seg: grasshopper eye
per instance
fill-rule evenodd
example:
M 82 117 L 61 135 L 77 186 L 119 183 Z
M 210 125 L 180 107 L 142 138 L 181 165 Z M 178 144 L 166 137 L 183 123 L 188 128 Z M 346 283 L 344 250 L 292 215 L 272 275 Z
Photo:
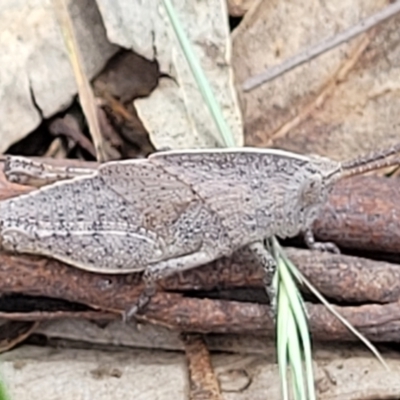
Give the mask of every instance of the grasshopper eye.
M 319 174 L 315 174 L 310 176 L 306 179 L 301 187 L 300 192 L 300 200 L 302 205 L 306 206 L 315 204 L 320 202 L 320 198 L 322 190 L 322 179 Z

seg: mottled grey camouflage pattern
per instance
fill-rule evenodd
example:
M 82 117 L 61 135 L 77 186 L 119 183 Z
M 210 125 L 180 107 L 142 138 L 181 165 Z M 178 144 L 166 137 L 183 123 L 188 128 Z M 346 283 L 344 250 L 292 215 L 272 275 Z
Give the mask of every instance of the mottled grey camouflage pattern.
M 283 151 L 246 148 L 239 149 L 170 151 L 154 154 L 147 159 L 112 162 L 104 164 L 91 174 L 51 184 L 28 194 L 0 202 L 0 237 L 2 247 L 7 250 L 50 256 L 82 269 L 103 273 L 128 273 L 148 269 L 155 279 L 181 270 L 193 268 L 221 257 L 231 255 L 234 251 L 275 235 L 282 238 L 294 236 L 309 229 L 335 180 L 340 176 L 340 164 L 324 158 L 306 157 Z

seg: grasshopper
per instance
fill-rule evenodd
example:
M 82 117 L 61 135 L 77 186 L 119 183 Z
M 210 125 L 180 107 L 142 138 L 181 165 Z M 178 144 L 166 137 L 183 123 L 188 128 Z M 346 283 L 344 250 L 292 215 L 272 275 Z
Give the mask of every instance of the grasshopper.
M 342 163 L 318 156 L 306 156 L 280 150 L 252 148 L 168 151 L 155 153 L 144 159 L 107 162 L 91 172 L 79 171 L 78 176 L 53 183 L 26 194 L 0 202 L 0 245 L 3 250 L 49 256 L 81 269 L 98 273 L 124 274 L 144 271 L 146 290 L 128 314 L 132 315 L 147 303 L 154 292 L 157 280 L 179 272 L 197 267 L 242 249 L 250 250 L 264 267 L 267 285 L 271 282 L 275 267 L 274 261 L 261 242 L 273 236 L 288 238 L 303 233 L 309 248 L 338 252 L 334 243 L 315 243 L 311 228 L 334 183 L 340 178 L 390 164 L 386 158 L 400 150 L 400 145 L 346 163 Z M 28 169 L 33 167 L 40 171 L 42 167 L 24 159 L 9 158 L 8 176 L 13 163 Z

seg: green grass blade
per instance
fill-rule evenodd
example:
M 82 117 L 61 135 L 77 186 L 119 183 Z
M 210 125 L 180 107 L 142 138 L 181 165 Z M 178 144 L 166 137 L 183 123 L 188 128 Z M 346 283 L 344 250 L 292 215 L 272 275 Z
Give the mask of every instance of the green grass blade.
M 295 317 L 296 325 L 300 336 L 305 366 L 308 397 L 310 399 L 316 399 L 315 387 L 313 373 L 313 368 L 310 336 L 307 319 L 307 313 L 304 302 L 298 289 L 293 280 L 291 271 L 294 266 L 292 262 L 289 260 L 276 239 L 273 239 L 273 245 L 275 246 L 277 255 L 282 260 L 280 266 L 279 271 L 281 276 L 281 280 L 288 293 L 289 299 L 289 303 Z
M 280 379 L 281 391 L 283 400 L 288 400 L 289 398 L 288 392 L 287 375 L 288 346 L 289 336 L 288 322 L 289 318 L 288 313 L 291 313 L 289 301 L 284 285 L 278 286 L 277 299 L 277 325 L 276 329 L 277 337 L 277 354 Z
M 174 8 L 170 0 L 162 0 L 171 24 L 194 77 L 198 87 L 209 110 L 214 120 L 220 134 L 225 147 L 235 147 L 235 141 L 230 129 L 223 116 L 220 106 L 216 100 L 211 87 L 196 56 L 177 16 Z
M 288 328 L 289 332 L 288 341 L 288 353 L 291 370 L 293 378 L 293 389 L 294 396 L 296 400 L 307 400 L 306 392 L 304 384 L 303 368 L 301 347 L 295 319 L 295 314 L 291 313 L 290 312 L 288 320 Z
M 306 310 L 300 293 L 292 278 L 288 264 L 288 260 L 275 237 L 272 241 L 275 257 L 278 261 L 278 268 L 280 279 L 279 293 L 284 293 L 289 299 L 282 304 L 285 309 L 289 303 L 290 310 L 283 311 L 279 305 L 279 313 L 283 313 L 284 316 L 288 315 L 289 321 L 286 323 L 295 327 L 295 329 L 291 329 L 292 334 L 288 341 L 288 346 L 296 346 L 296 342 L 300 343 L 299 352 L 293 347 L 292 351 L 289 351 L 289 357 L 290 363 L 298 368 L 304 356 L 305 369 L 307 386 L 308 399 L 316 399 L 312 363 L 311 343 L 306 314 Z M 298 392 L 303 390 L 303 376 L 298 373 L 294 369 L 294 381 L 295 391 L 301 399 L 305 396 L 305 392 Z M 280 296 L 278 301 L 282 301 L 282 296 Z
M 2 380 L 0 378 L 0 400 L 9 400 L 9 398 L 6 391 L 5 387 Z

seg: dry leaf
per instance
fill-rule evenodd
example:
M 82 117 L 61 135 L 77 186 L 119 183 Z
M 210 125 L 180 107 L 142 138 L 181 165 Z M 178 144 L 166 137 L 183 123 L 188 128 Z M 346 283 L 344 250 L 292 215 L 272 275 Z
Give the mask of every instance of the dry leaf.
M 399 75 L 400 44 L 399 17 L 395 17 L 370 31 L 322 55 L 247 93 L 241 93 L 245 124 L 246 144 L 279 147 L 303 153 L 315 153 L 342 160 L 398 141 L 400 120 Z M 275 0 L 261 3 L 246 14 L 241 24 L 234 32 L 234 66 L 238 82 L 243 83 L 247 78 L 263 71 L 266 67 L 276 65 L 311 45 L 344 30 L 385 7 L 387 2 L 370 0 L 366 1 L 356 0 L 325 3 L 310 0 L 289 6 L 284 2 Z
M 135 101 L 138 113 L 157 148 L 215 147 L 221 144 L 216 127 L 196 85 L 168 20 L 161 1 L 141 3 L 109 0 L 97 0 L 106 26 L 108 36 L 112 42 L 133 50 L 147 59 L 158 59 L 161 72 L 168 74 L 172 78 L 164 78 L 158 87 L 149 98 Z M 243 145 L 241 116 L 234 87 L 230 57 L 231 50 L 226 0 L 209 0 L 200 2 L 173 1 L 178 16 L 211 85 L 238 146 Z
M 74 77 L 66 53 L 63 41 L 53 9 L 52 1 L 46 0 L 33 0 L 25 1 L 3 0 L 1 4 L 0 23 L 0 49 L 0 113 L 1 118 L 0 133 L 0 153 L 32 131 L 39 125 L 43 117 L 47 118 L 64 108 L 70 103 L 77 91 Z M 80 45 L 85 58 L 85 64 L 88 75 L 92 77 L 99 72 L 106 62 L 118 49 L 107 41 L 99 13 L 93 2 L 89 0 L 80 1 L 73 0 L 71 5 Z

